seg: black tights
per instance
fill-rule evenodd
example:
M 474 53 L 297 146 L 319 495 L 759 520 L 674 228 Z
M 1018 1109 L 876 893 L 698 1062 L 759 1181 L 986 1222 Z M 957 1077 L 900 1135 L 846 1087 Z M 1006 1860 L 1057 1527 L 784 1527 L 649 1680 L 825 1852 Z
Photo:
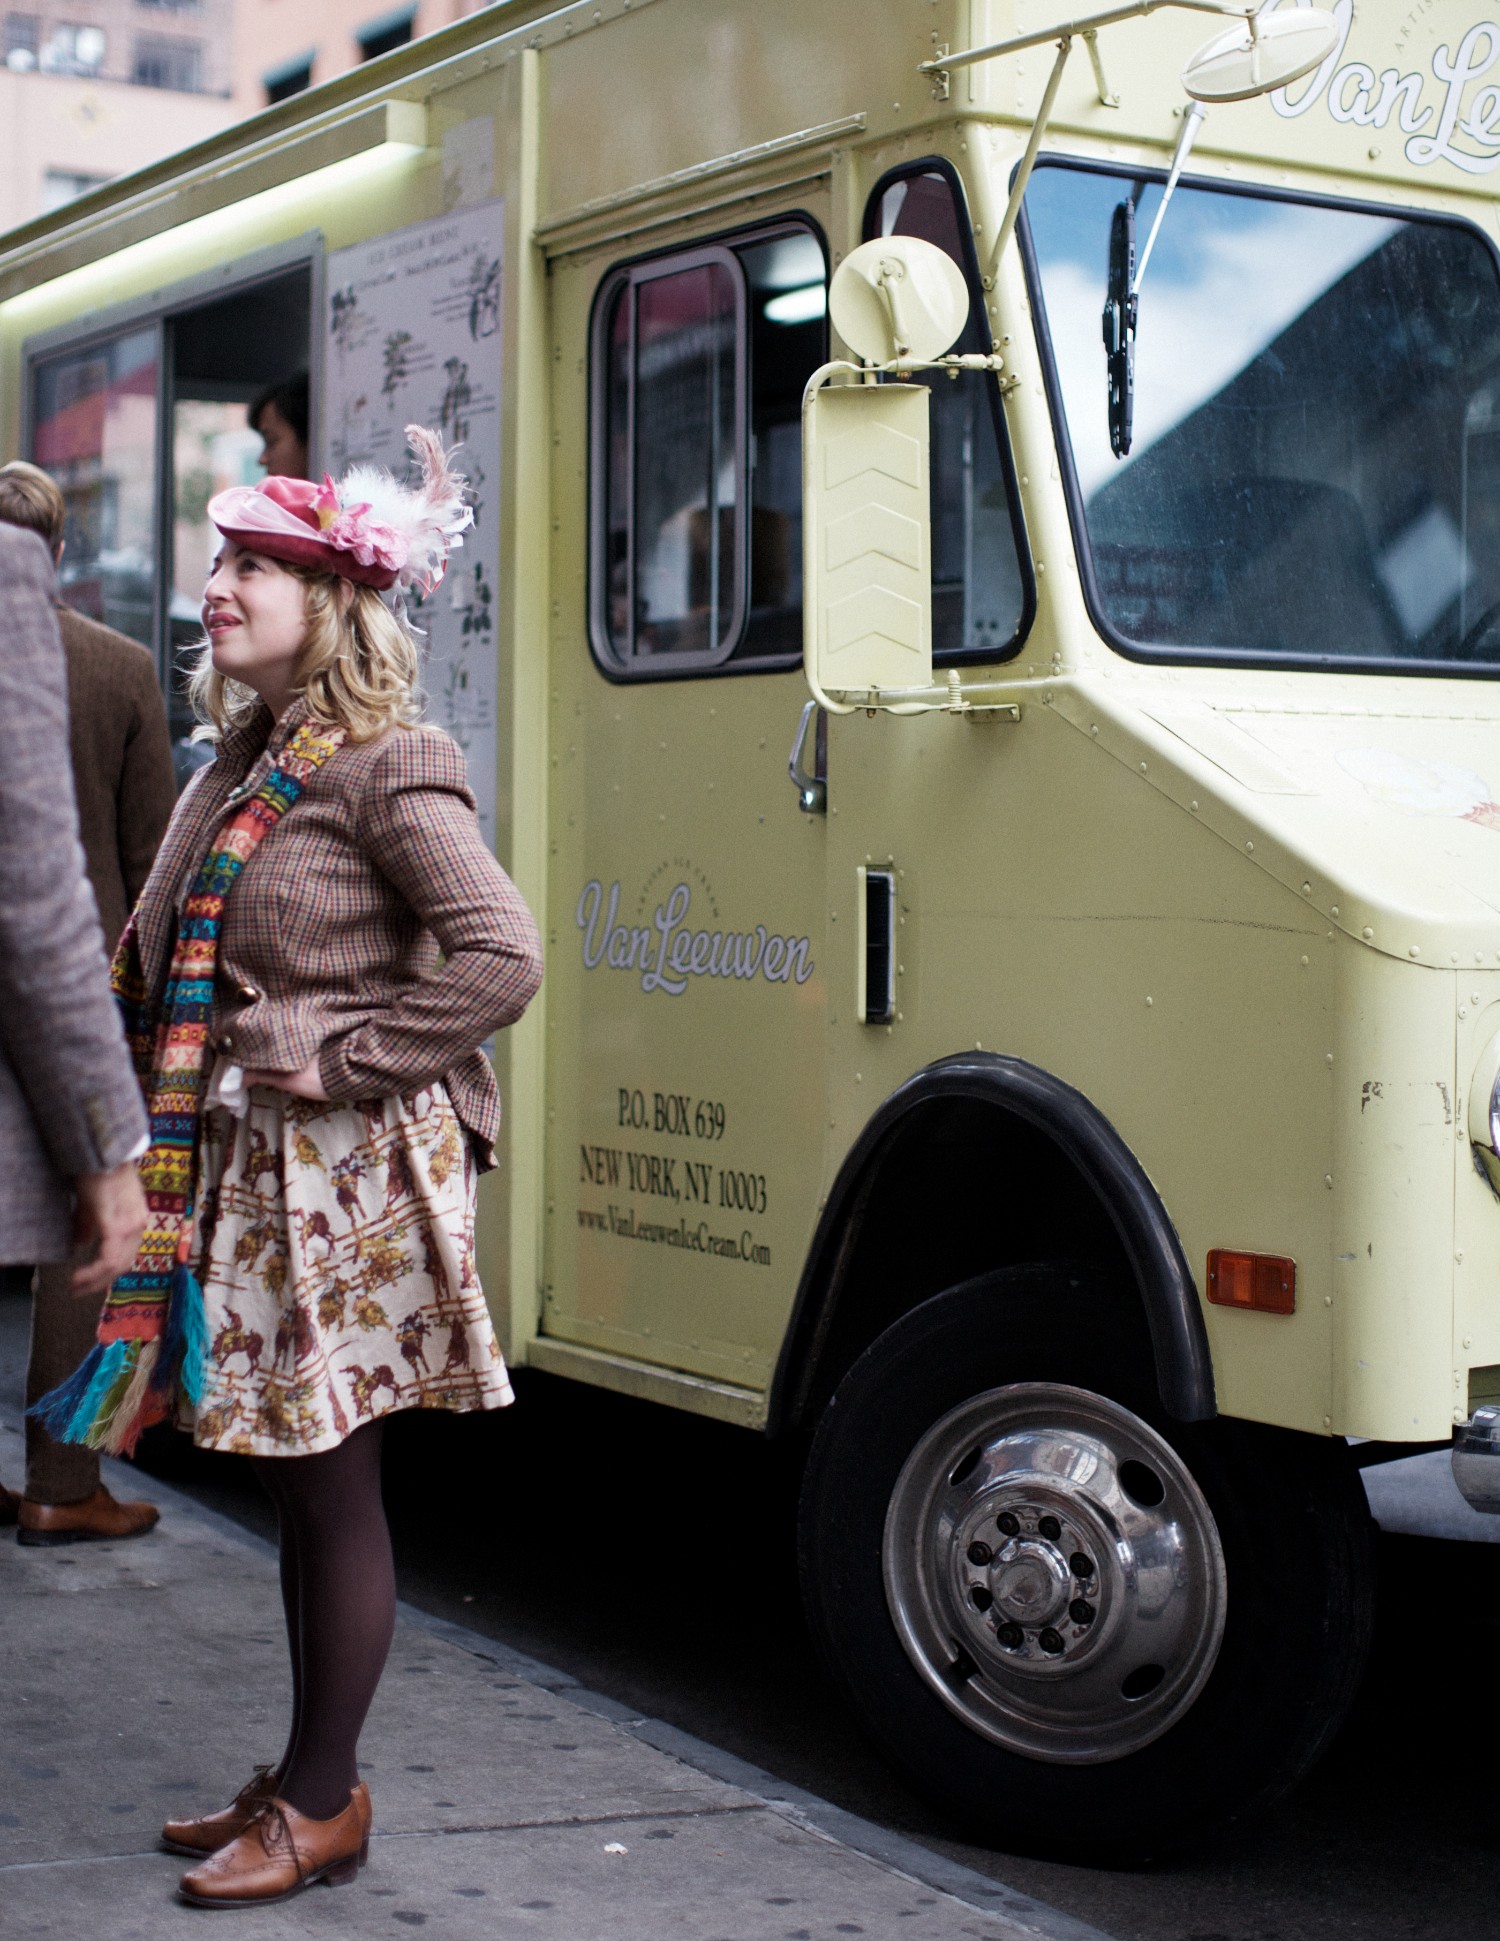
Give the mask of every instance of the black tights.
M 395 1583 L 390 1538 L 381 1495 L 380 1462 L 383 1422 L 362 1425 L 336 1448 L 306 1456 L 254 1459 L 254 1469 L 279 1512 L 281 1585 L 292 1667 L 293 1714 L 286 1750 L 277 1769 L 279 1795 L 313 1819 L 329 1819 L 344 1809 L 357 1779 L 356 1754 L 360 1731 L 382 1674 L 394 1629 Z

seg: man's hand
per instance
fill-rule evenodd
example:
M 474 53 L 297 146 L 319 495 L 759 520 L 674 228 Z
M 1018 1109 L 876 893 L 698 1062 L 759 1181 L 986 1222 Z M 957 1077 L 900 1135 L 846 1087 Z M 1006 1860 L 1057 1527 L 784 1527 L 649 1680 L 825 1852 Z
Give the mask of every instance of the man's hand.
M 319 1060 L 316 1055 L 301 1072 L 287 1073 L 256 1070 L 245 1070 L 244 1080 L 247 1087 L 257 1085 L 270 1086 L 311 1101 L 326 1101 L 328 1097 L 321 1078 Z
M 69 1288 L 75 1296 L 103 1295 L 115 1279 L 131 1267 L 147 1223 L 148 1209 L 134 1158 L 107 1172 L 80 1175 L 75 1181 L 74 1241 L 81 1248 L 92 1248 L 92 1258 L 76 1267 Z

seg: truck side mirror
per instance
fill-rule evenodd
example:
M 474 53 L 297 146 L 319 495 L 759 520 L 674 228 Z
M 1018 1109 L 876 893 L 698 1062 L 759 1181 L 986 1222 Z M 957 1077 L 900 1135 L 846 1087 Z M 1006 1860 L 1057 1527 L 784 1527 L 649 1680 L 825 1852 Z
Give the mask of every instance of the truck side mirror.
M 863 363 L 864 382 L 832 386 L 826 381 L 837 373 L 855 376 L 860 368 L 847 363 L 826 366 L 808 383 L 803 414 L 804 559 L 804 661 L 812 693 L 829 706 L 829 689 L 846 695 L 929 686 L 932 678 L 931 551 L 928 389 L 919 383 L 875 383 L 875 370 L 896 368 L 902 376 L 931 364 L 956 341 L 969 317 L 970 297 L 963 275 L 947 253 L 918 238 L 875 238 L 850 253 L 834 275 L 828 303 L 834 326 Z
M 929 392 L 925 386 L 861 384 L 819 389 L 808 399 L 803 428 L 805 662 L 813 692 L 848 692 L 923 686 L 932 679 L 931 554 L 929 460 Z

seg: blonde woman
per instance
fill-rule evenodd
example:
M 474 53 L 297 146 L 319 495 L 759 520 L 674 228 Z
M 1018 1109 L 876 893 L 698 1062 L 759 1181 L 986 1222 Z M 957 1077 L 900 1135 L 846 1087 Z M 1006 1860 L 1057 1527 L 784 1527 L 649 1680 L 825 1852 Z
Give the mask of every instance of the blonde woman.
M 173 1415 L 200 1446 L 248 1454 L 279 1511 L 282 1586 L 293 1673 L 293 1719 L 281 1760 L 256 1772 L 227 1810 L 164 1827 L 164 1842 L 201 1860 L 182 1880 L 183 1898 L 208 1907 L 279 1900 L 317 1879 L 352 1880 L 367 1850 L 371 1806 L 355 1766 L 358 1735 L 382 1671 L 394 1623 L 394 1574 L 380 1491 L 381 1424 L 395 1409 L 496 1409 L 513 1399 L 473 1265 L 475 1174 L 492 1164 L 501 1108 L 483 1041 L 519 1016 L 540 984 L 540 945 L 530 913 L 482 840 L 459 749 L 445 734 L 418 725 L 417 645 L 381 592 L 436 583 L 470 516 L 436 437 L 409 427 L 423 476 L 411 491 L 366 468 L 320 487 L 285 477 L 219 495 L 208 510 L 223 539 L 203 601 L 208 638 L 190 687 L 217 754 L 182 797 L 116 963 L 116 982 L 152 1118 L 152 1144 L 141 1164 L 154 1215 L 133 1270 L 113 1285 L 91 1359 L 44 1406 L 69 1438 L 126 1450 L 149 1422 Z

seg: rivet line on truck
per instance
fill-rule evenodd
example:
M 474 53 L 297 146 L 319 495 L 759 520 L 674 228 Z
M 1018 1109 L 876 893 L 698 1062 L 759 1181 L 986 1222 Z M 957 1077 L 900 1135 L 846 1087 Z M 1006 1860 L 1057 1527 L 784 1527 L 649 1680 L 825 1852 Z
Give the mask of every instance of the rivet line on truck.
M 1350 1702 L 1371 1633 L 1373 1548 L 1359 1465 L 1450 1443 L 1470 1500 L 1500 1506 L 1500 38 L 1478 7 L 1151 1 L 1064 20 L 1052 0 L 601 0 L 560 8 L 508 0 L 0 239 L 0 401 L 5 449 L 51 469 L 70 505 L 63 593 L 155 650 L 190 764 L 174 653 L 196 634 L 211 492 L 254 471 L 243 406 L 268 381 L 310 371 L 318 464 L 396 457 L 405 422 L 440 425 L 476 484 L 476 531 L 427 611 L 429 711 L 464 744 L 488 834 L 545 928 L 544 997 L 495 1051 L 508 1110 L 504 1162 L 482 1206 L 482 1270 L 508 1359 L 779 1437 L 805 1460 L 799 1546 L 813 1629 L 870 1734 L 957 1822 L 1003 1845 L 1108 1862 L 1154 1856 L 1275 1799 L 1318 1757 Z

